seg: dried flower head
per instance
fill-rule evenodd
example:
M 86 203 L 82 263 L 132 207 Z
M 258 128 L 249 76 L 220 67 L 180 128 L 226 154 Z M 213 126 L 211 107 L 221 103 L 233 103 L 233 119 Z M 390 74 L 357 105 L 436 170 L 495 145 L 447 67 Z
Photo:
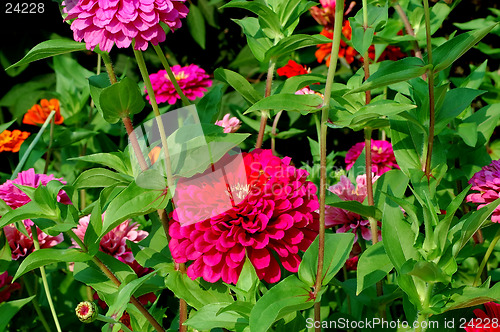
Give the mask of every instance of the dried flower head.
M 184 67 L 177 65 L 171 67 L 173 73 L 182 91 L 189 100 L 194 100 L 198 97 L 202 97 L 207 90 L 206 88 L 211 86 L 212 82 L 204 70 L 195 64 L 192 64 Z M 174 105 L 176 101 L 181 98 L 176 91 L 165 70 L 160 70 L 159 72 L 150 75 L 151 81 L 157 102 L 161 103 L 167 102 Z M 149 100 L 149 96 L 145 97 Z
M 27 132 L 23 132 L 17 129 L 12 131 L 4 130 L 0 135 L 0 152 L 6 151 L 17 152 L 19 151 L 22 144 L 30 135 L 31 133 Z
M 39 104 L 35 104 L 32 108 L 28 110 L 23 119 L 23 123 L 27 124 L 34 125 L 44 124 L 51 112 L 52 111 L 56 111 L 53 118 L 55 124 L 62 124 L 64 120 L 60 113 L 60 107 L 58 99 L 51 99 L 50 101 L 46 99 L 42 99 Z
M 181 20 L 187 16 L 188 8 L 182 3 L 186 0 L 64 0 L 64 12 L 68 14 L 65 20 L 72 20 L 71 27 L 76 41 L 85 41 L 87 49 L 92 50 L 98 45 L 101 50 L 109 52 L 115 43 L 118 48 L 128 48 L 135 39 L 135 50 L 146 50 L 150 41 L 154 46 L 166 40 L 166 35 L 160 23 L 164 23 L 173 31 L 181 27 Z

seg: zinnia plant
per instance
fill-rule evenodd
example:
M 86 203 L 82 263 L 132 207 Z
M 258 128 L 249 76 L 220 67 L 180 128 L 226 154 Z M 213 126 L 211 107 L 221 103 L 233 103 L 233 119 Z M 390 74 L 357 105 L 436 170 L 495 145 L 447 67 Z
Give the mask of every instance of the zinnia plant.
M 55 111 L 54 119 L 54 123 L 59 125 L 63 123 L 64 119 L 61 115 L 60 110 L 60 105 L 57 99 L 46 100 L 48 99 L 42 99 L 39 104 L 35 104 L 32 108 L 27 111 L 23 118 L 23 123 L 33 125 L 43 125 L 49 115 L 53 111 Z

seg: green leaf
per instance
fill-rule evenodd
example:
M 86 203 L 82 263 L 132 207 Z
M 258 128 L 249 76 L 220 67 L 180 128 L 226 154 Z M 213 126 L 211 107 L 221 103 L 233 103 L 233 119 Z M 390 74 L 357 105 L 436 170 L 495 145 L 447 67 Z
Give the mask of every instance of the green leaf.
M 107 208 L 103 223 L 103 230 L 101 234 L 101 237 L 108 233 L 112 229 L 125 220 L 133 217 L 146 214 L 156 210 L 165 208 L 168 202 L 168 200 L 163 196 L 161 191 L 146 189 L 138 186 L 135 182 L 131 182 L 122 192 L 113 199 Z
M 424 142 L 423 138 L 425 131 L 410 121 L 396 120 L 390 119 L 391 139 L 394 152 L 398 165 L 405 175 L 409 177 L 409 169 L 421 169 L 421 159 L 424 152 Z
M 241 26 L 243 31 L 247 38 L 247 43 L 252 52 L 255 57 L 259 62 L 263 62 L 265 58 L 265 53 L 274 45 L 270 39 L 262 30 L 258 19 L 253 17 L 248 17 L 238 20 L 234 20 L 237 24 Z
M 92 188 L 99 188 L 111 186 L 116 185 L 127 186 L 132 180 L 129 176 L 125 176 L 119 173 L 114 172 L 107 169 L 101 168 L 94 168 L 85 171 L 79 175 L 73 184 L 75 189 Z
M 468 308 L 477 306 L 487 302 L 496 302 L 500 301 L 500 284 L 496 283 L 492 288 L 484 287 L 475 287 L 467 286 L 453 289 L 451 295 L 445 306 L 441 310 L 442 312 L 450 310 L 454 310 L 464 308 Z
M 473 123 L 462 123 L 458 125 L 457 129 L 457 133 L 464 141 L 467 145 L 471 147 L 475 147 L 477 142 L 478 137 L 477 132 L 477 126 L 476 124 L 472 122 Z
M 103 90 L 111 85 L 108 74 L 106 73 L 102 73 L 99 75 L 95 75 L 88 78 L 90 90 L 90 94 L 96 108 L 104 118 L 104 115 L 100 103 L 100 95 Z
M 403 197 L 407 187 L 409 179 L 404 173 L 399 170 L 391 170 L 381 175 L 376 181 L 373 186 L 374 190 L 374 198 L 375 206 L 379 209 L 383 209 L 388 199 L 381 199 L 390 191 L 395 197 Z M 380 220 L 379 217 L 375 219 Z
M 4 331 L 11 320 L 22 307 L 34 299 L 35 295 L 27 298 L 6 302 L 0 303 L 0 332 Z
M 457 88 L 447 92 L 443 103 L 441 108 L 436 111 L 435 123 L 435 135 L 439 134 L 447 125 L 461 114 L 466 108 L 470 106 L 474 99 L 486 92 L 480 90 L 465 88 Z
M 420 261 L 417 262 L 412 259 L 403 265 L 401 273 L 410 275 L 415 276 L 421 279 L 427 283 L 435 283 L 439 282 L 447 284 L 451 281 L 451 277 L 443 272 L 434 262 Z
M 24 259 L 18 269 L 13 279 L 13 281 L 17 279 L 26 273 L 40 267 L 50 264 L 60 262 L 84 262 L 92 259 L 92 256 L 82 252 L 80 250 L 71 248 L 65 249 L 42 248 L 33 252 Z
M 471 213 L 462 218 L 458 224 L 454 228 L 459 229 L 459 237 L 458 241 L 454 243 L 453 248 L 453 253 L 456 258 L 459 252 L 467 243 L 477 231 L 483 226 L 490 216 L 500 203 L 500 198 L 499 198 L 478 210 Z M 454 233 L 452 229 L 450 232 Z
M 371 246 L 364 252 L 360 255 L 357 270 L 357 289 L 356 294 L 359 295 L 364 290 L 382 280 L 394 267 L 386 253 L 382 242 L 377 242 L 376 244 Z
M 374 34 L 375 30 L 373 27 L 369 27 L 365 30 L 362 24 L 358 23 L 354 17 L 349 18 L 350 25 L 352 29 L 352 39 L 351 39 L 353 47 L 362 55 L 363 55 L 367 52 L 373 41 Z
M 179 271 L 174 271 L 168 275 L 165 284 L 178 298 L 182 298 L 191 306 L 198 310 L 207 305 L 214 303 L 221 303 L 232 302 L 233 299 L 229 292 L 228 288 L 224 285 L 220 283 L 216 284 L 207 284 L 205 288 L 200 282 L 201 277 L 196 280 L 191 280 L 186 274 Z
M 102 110 L 104 119 L 112 125 L 124 117 L 139 113 L 144 108 L 145 104 L 138 86 L 132 79 L 125 77 L 120 81 L 102 90 L 99 96 L 99 103 Z
M 265 54 L 265 59 L 276 59 L 282 56 L 290 53 L 298 49 L 311 46 L 315 46 L 319 44 L 327 43 L 331 43 L 332 40 L 322 35 L 316 35 L 296 34 L 291 36 L 283 38 L 275 45 L 270 48 Z
M 6 70 L 19 66 L 27 64 L 42 59 L 58 55 L 76 51 L 86 51 L 86 44 L 67 39 L 55 39 L 42 42 L 31 49 L 21 60 L 10 66 Z
M 268 331 L 272 324 L 287 314 L 295 311 L 308 309 L 314 305 L 314 300 L 311 298 L 312 294 L 312 290 L 309 285 L 300 280 L 294 275 L 290 275 L 268 291 L 257 302 L 253 308 L 250 315 L 250 331 L 255 332 L 264 332 Z
M 308 74 L 294 76 L 287 79 L 286 80 L 281 89 L 280 93 L 294 93 L 304 87 L 312 84 L 319 83 L 325 83 L 327 78 L 323 75 L 312 73 Z
M 215 86 L 200 99 L 196 105 L 197 112 L 201 123 L 207 123 L 214 124 L 219 117 L 220 116 L 220 112 L 223 93 L 222 90 L 223 85 L 219 84 Z
M 275 110 L 298 111 L 303 115 L 314 112 L 320 111 L 323 100 L 320 95 L 310 94 L 301 95 L 280 93 L 281 94 L 272 95 L 258 101 L 247 110 L 244 114 L 255 111 L 262 110 Z
M 10 127 L 10 125 L 11 125 L 17 120 L 15 119 L 11 121 L 0 125 L 0 133 L 1 133 Z
M 239 277 L 236 286 L 230 288 L 236 293 L 238 299 L 245 302 L 254 304 L 256 301 L 256 294 L 258 286 L 260 281 L 256 273 L 255 268 L 247 257 L 243 266 Z
M 10 211 L 5 214 L 0 220 L 0 228 L 15 222 L 27 219 L 44 218 L 53 220 L 54 219 L 58 219 L 58 210 L 53 210 L 49 207 L 45 205 L 41 205 L 34 201 L 30 201 L 30 202 L 16 209 Z
M 214 77 L 218 80 L 228 84 L 241 94 L 244 99 L 252 105 L 262 99 L 262 97 L 243 76 L 233 71 L 225 69 L 219 68 L 214 71 Z
M 0 271 L 6 271 L 12 260 L 11 249 L 4 232 L 0 232 Z
M 484 28 L 467 32 L 454 37 L 438 47 L 433 52 L 433 60 L 434 72 L 436 73 L 447 68 L 489 33 L 498 24 L 494 24 Z
M 117 172 L 125 174 L 130 175 L 130 165 L 128 156 L 121 152 L 112 152 L 110 153 L 98 153 L 90 155 L 71 158 L 68 158 L 68 160 L 73 161 L 82 161 L 92 163 L 100 164 L 116 170 Z
M 204 17 L 202 13 L 198 7 L 192 3 L 190 3 L 189 8 L 189 13 L 187 17 L 187 24 L 190 32 L 193 38 L 199 46 L 203 49 L 205 49 L 206 39 L 205 21 Z
M 332 201 L 332 199 L 327 198 L 326 203 L 327 205 L 339 208 L 350 211 L 363 216 L 367 217 L 371 217 L 378 220 L 382 218 L 382 212 L 374 206 L 363 205 L 363 204 L 357 201 Z
M 156 274 L 154 273 L 149 273 L 144 276 L 140 278 L 134 280 L 126 284 L 122 283 L 118 289 L 118 292 L 114 301 L 110 306 L 105 316 L 112 317 L 121 317 L 132 297 L 137 289 L 148 280 Z
M 414 57 L 410 57 L 395 61 L 384 61 L 379 64 L 379 69 L 372 74 L 360 87 L 349 91 L 347 94 L 351 94 L 365 91 L 409 80 L 423 75 L 428 69 L 432 67 L 430 64 L 425 64 L 421 59 Z
M 322 285 L 327 285 L 342 267 L 347 259 L 352 248 L 354 240 L 354 234 L 350 233 L 341 233 L 331 234 L 325 234 L 324 265 L 322 279 Z M 310 287 L 315 285 L 318 263 L 318 253 L 319 249 L 318 244 L 318 239 L 317 237 L 304 254 L 302 261 L 299 267 L 298 275 L 299 279 Z
M 209 331 L 216 328 L 223 328 L 232 331 L 242 331 L 249 323 L 247 318 L 235 311 L 227 311 L 220 313 L 218 312 L 231 304 L 231 302 L 227 302 L 223 303 L 212 303 L 204 306 L 190 317 L 184 324 L 198 330 L 205 331 Z
M 476 123 L 477 125 L 478 139 L 477 146 L 484 146 L 490 139 L 494 131 L 497 126 L 497 123 L 500 117 L 500 104 L 492 104 L 484 107 L 474 113 L 463 121 L 465 123 Z

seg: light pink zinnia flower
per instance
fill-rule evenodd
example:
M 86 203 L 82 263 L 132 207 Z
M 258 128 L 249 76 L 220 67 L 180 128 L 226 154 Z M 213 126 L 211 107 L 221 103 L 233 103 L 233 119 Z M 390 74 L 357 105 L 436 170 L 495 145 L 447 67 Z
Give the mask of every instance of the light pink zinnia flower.
M 469 202 L 480 203 L 478 209 L 482 208 L 500 197 L 500 160 L 495 160 L 489 165 L 485 166 L 470 179 L 468 183 L 472 185 L 471 189 L 474 190 L 481 191 L 478 193 L 474 193 L 467 196 L 466 200 Z M 500 205 L 494 211 L 491 217 L 492 222 L 500 223 Z
M 148 236 L 148 232 L 142 230 L 138 230 L 139 225 L 136 223 L 131 223 L 131 220 L 127 220 L 122 223 L 103 236 L 100 242 L 100 250 L 116 258 L 129 265 L 133 265 L 134 259 L 131 249 L 126 245 L 126 241 L 139 242 Z M 90 215 L 80 218 L 78 227 L 74 231 L 77 236 L 83 241 L 90 219 Z M 74 248 L 79 246 L 72 240 Z
M 241 126 L 241 122 L 238 118 L 234 117 L 230 118 L 230 114 L 229 113 L 224 116 L 222 120 L 216 120 L 215 124 L 224 128 L 224 133 L 233 133 L 237 131 Z
M 381 140 L 375 140 L 371 139 L 372 163 L 372 171 L 377 175 L 381 175 L 386 172 L 394 168 L 400 169 L 396 162 L 395 156 L 393 151 L 392 144 L 389 142 Z M 365 142 L 360 142 L 351 147 L 348 151 L 345 158 L 346 168 L 347 170 L 351 169 L 362 152 L 365 147 Z
M 164 23 L 173 31 L 181 27 L 181 19 L 187 16 L 188 8 L 182 3 L 186 0 L 65 0 L 62 4 L 64 8 L 64 12 L 69 14 L 65 20 L 75 20 L 70 24 L 76 41 L 85 41 L 87 49 L 92 50 L 98 45 L 101 50 L 109 52 L 114 44 L 119 48 L 126 48 L 130 46 L 133 39 L 135 39 L 135 50 L 146 50 L 150 41 L 154 46 L 166 40 L 166 35 L 160 23 Z
M 0 303 L 7 301 L 10 297 L 12 292 L 21 288 L 20 284 L 18 283 L 12 283 L 11 284 L 13 277 L 9 275 L 7 271 L 3 272 L 5 273 L 0 274 Z
M 336 230 L 339 233 L 343 233 L 351 231 L 355 234 L 355 241 L 357 241 L 357 234 L 360 230 L 362 237 L 366 240 L 371 240 L 371 235 L 368 220 L 364 220 L 360 215 L 350 211 L 335 207 L 330 206 L 326 206 L 326 210 L 325 223 L 326 227 L 342 226 Z M 341 176 L 340 181 L 336 184 L 327 189 L 335 194 L 344 201 L 357 201 L 361 203 L 363 202 L 367 195 L 366 182 L 366 174 L 360 175 L 356 178 L 357 186 L 356 188 L 346 176 Z M 372 179 L 374 183 L 380 176 L 375 176 Z
M 211 86 L 212 82 L 204 70 L 195 64 L 191 64 L 184 67 L 177 65 L 170 67 L 182 91 L 187 98 L 194 101 L 197 97 L 202 97 L 207 90 L 206 88 Z M 167 102 L 172 105 L 177 101 L 175 100 L 182 99 L 176 91 L 165 70 L 161 70 L 156 73 L 150 75 L 150 77 L 157 103 Z M 148 101 L 150 96 L 145 96 Z
M 36 174 L 32 168 L 19 173 L 17 178 L 13 180 L 7 180 L 4 184 L 0 185 L 0 199 L 4 200 L 8 206 L 14 209 L 21 207 L 32 200 L 27 195 L 14 185 L 17 184 L 36 188 L 40 185 L 45 185 L 54 179 L 64 184 L 67 183 L 60 178 L 55 178 L 54 175 Z M 26 237 L 23 233 L 19 232 L 14 225 L 8 225 L 3 228 L 5 234 L 11 248 L 12 257 L 13 261 L 25 256 L 34 251 L 34 245 L 32 237 L 31 227 L 33 224 L 32 220 L 26 219 L 24 224 L 30 237 Z M 37 228 L 37 233 L 39 242 L 41 248 L 49 248 L 54 246 L 63 241 L 63 234 L 53 237 L 44 233 Z M 57 201 L 66 204 L 71 204 L 71 201 L 64 191 L 60 191 L 57 197 Z
M 308 172 L 290 165 L 291 159 L 287 157 L 281 159 L 273 155 L 270 150 L 256 149 L 249 153 L 243 153 L 243 162 L 234 170 L 226 170 L 217 181 L 200 181 L 196 184 L 192 181 L 179 181 L 174 198 L 175 208 L 168 233 L 172 236 L 169 246 L 173 257 L 177 263 L 192 262 L 187 269 L 188 276 L 193 279 L 200 277 L 209 282 L 215 282 L 221 279 L 226 283 L 236 284 L 247 256 L 255 268 L 259 278 L 271 283 L 279 281 L 281 276 L 280 266 L 273 253 L 277 255 L 283 267 L 288 271 L 297 272 L 300 261 L 299 251 L 305 251 L 316 237 L 318 226 L 318 215 L 315 211 L 319 208 L 315 184 L 306 180 Z M 215 163 L 215 169 L 220 170 L 222 165 L 229 165 L 228 160 L 236 158 L 232 156 Z M 230 198 L 233 206 L 228 208 L 224 204 Z M 182 222 L 191 218 L 200 221 L 195 223 Z

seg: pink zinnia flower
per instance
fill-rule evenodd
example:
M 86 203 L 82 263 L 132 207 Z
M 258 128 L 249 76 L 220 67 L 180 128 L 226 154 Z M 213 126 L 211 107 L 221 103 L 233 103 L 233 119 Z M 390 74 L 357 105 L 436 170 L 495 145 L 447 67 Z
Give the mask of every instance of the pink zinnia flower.
M 20 284 L 18 283 L 11 283 L 13 278 L 13 277 L 9 275 L 7 271 L 3 272 L 5 273 L 0 274 L 0 303 L 8 301 L 10 297 L 12 292 L 21 288 Z
M 200 67 L 194 64 L 191 64 L 182 68 L 179 64 L 171 67 L 173 73 L 181 89 L 188 99 L 194 100 L 198 97 L 202 97 L 204 93 L 212 84 L 208 74 Z M 157 103 L 167 102 L 172 105 L 179 99 L 181 98 L 176 91 L 165 70 L 161 70 L 157 73 L 151 74 L 150 77 Z M 149 100 L 149 96 L 145 97 Z
M 148 236 L 148 232 L 142 230 L 138 230 L 139 225 L 136 223 L 131 223 L 131 220 L 127 220 L 122 223 L 103 236 L 100 242 L 100 250 L 118 259 L 127 264 L 132 266 L 134 259 L 132 251 L 127 245 L 125 241 L 139 242 Z M 77 236 L 83 241 L 90 219 L 90 215 L 80 218 L 78 227 L 74 231 Z M 73 247 L 78 247 L 76 243 L 73 239 Z
M 0 185 L 0 199 L 4 200 L 8 206 L 14 209 L 21 207 L 32 200 L 27 195 L 14 185 L 17 184 L 36 188 L 40 185 L 45 185 L 54 179 L 64 184 L 67 183 L 60 178 L 55 178 L 54 175 L 36 174 L 33 168 L 19 173 L 17 178 L 13 180 L 7 180 L 4 184 Z M 13 224 L 5 226 L 3 229 L 10 246 L 13 261 L 23 257 L 34 251 L 34 245 L 32 237 L 31 227 L 34 223 L 28 219 L 23 222 L 30 237 L 28 237 L 19 231 Z M 54 237 L 46 234 L 37 228 L 37 233 L 39 242 L 41 248 L 49 248 L 54 246 L 63 241 L 63 234 Z M 60 191 L 57 197 L 57 201 L 66 204 L 71 204 L 71 201 L 64 191 Z
M 215 282 L 221 279 L 226 283 L 237 283 L 243 265 L 247 256 L 255 268 L 259 278 L 271 283 L 279 281 L 281 276 L 280 266 L 273 253 L 277 255 L 283 267 L 290 272 L 297 272 L 300 261 L 299 251 L 305 251 L 316 237 L 318 225 L 318 215 L 315 211 L 319 208 L 315 184 L 306 180 L 308 172 L 290 165 L 291 159 L 287 157 L 281 159 L 273 155 L 270 150 L 256 149 L 249 153 L 243 153 L 241 162 L 233 170 L 228 167 L 238 156 L 227 157 L 215 164 L 212 181 L 208 181 L 209 170 L 199 178 L 199 182 L 179 180 L 174 199 L 175 208 L 169 230 L 172 237 L 169 246 L 173 257 L 177 263 L 191 262 L 187 270 L 188 276 L 193 279 L 200 277 L 209 282 Z M 228 200 L 232 201 L 232 206 L 225 204 Z M 190 219 L 199 221 L 190 224 Z
M 395 156 L 393 151 L 392 144 L 389 142 L 381 140 L 375 140 L 371 139 L 372 163 L 372 171 L 377 175 L 381 175 L 386 172 L 394 168 L 400 169 L 396 162 Z M 347 170 L 351 169 L 362 152 L 365 147 L 365 142 L 360 142 L 351 147 L 348 151 L 345 158 L 346 168 Z
M 150 41 L 154 46 L 166 40 L 166 35 L 160 23 L 164 23 L 173 31 L 181 27 L 181 19 L 187 16 L 188 8 L 182 3 L 186 0 L 65 0 L 62 4 L 64 8 L 64 12 L 69 14 L 65 20 L 73 20 L 71 27 L 76 41 L 85 41 L 87 49 L 92 50 L 98 45 L 101 50 L 109 52 L 115 43 L 118 48 L 128 48 L 135 38 L 135 50 L 146 50 Z
M 326 206 L 326 210 L 325 223 L 326 227 L 340 226 L 337 230 L 338 233 L 343 233 L 351 231 L 355 234 L 355 241 L 357 241 L 357 235 L 358 231 L 361 232 L 362 237 L 366 240 L 371 240 L 371 235 L 368 220 L 364 220 L 360 215 L 350 211 L 335 207 L 330 206 Z M 336 184 L 327 189 L 335 194 L 344 201 L 357 201 L 361 203 L 363 202 L 367 195 L 366 182 L 366 174 L 360 175 L 356 178 L 357 186 L 356 188 L 346 176 L 341 176 L 340 181 Z M 375 176 L 372 179 L 374 183 L 380 176 Z
M 500 304 L 493 302 L 483 303 L 486 309 L 486 313 L 480 309 L 476 309 L 473 311 L 477 318 L 470 321 L 470 323 L 465 324 L 465 330 L 468 332 L 483 332 L 498 331 L 499 327 L 498 324 L 492 324 L 496 321 L 497 323 L 500 319 Z
M 500 160 L 495 160 L 489 165 L 485 166 L 470 179 L 468 183 L 472 185 L 471 189 L 479 191 L 479 193 L 474 193 L 467 196 L 466 200 L 469 202 L 480 203 L 478 209 L 482 208 L 500 197 Z M 500 205 L 494 211 L 491 217 L 492 222 L 500 223 Z
M 237 131 L 241 126 L 241 122 L 238 118 L 234 117 L 230 118 L 230 114 L 229 113 L 224 116 L 222 120 L 216 120 L 215 124 L 224 128 L 224 133 L 233 133 Z

